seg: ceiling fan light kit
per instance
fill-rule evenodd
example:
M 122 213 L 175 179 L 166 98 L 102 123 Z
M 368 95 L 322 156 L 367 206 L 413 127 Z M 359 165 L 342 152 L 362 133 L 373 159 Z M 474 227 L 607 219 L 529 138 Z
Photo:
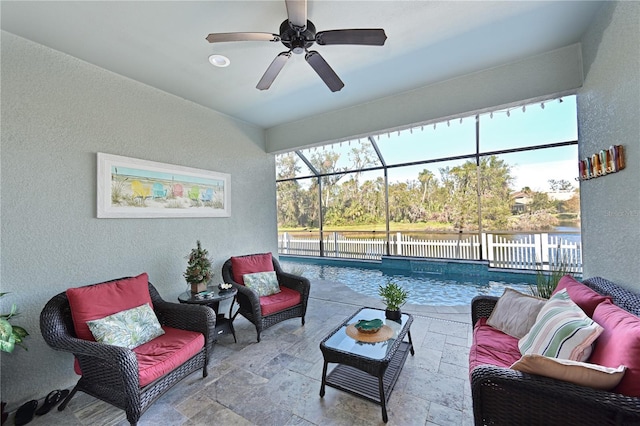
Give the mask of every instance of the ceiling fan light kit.
M 280 24 L 279 34 L 248 32 L 224 33 L 211 33 L 205 38 L 211 43 L 239 41 L 259 41 L 280 42 L 290 50 L 279 54 L 271 63 L 256 86 L 260 90 L 267 90 L 271 85 L 290 57 L 292 53 L 299 54 L 305 53 L 305 59 L 332 92 L 340 91 L 345 85 L 319 52 L 308 49 L 315 43 L 322 46 L 327 45 L 358 45 L 383 46 L 387 38 L 383 29 L 345 29 L 316 32 L 315 25 L 307 19 L 307 0 L 285 0 L 288 18 Z

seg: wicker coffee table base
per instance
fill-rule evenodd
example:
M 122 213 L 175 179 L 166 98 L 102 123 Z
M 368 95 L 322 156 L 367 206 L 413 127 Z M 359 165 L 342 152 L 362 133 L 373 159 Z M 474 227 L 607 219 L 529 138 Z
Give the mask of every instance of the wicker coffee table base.
M 388 420 L 386 405 L 410 351 L 413 353 L 413 349 L 411 344 L 407 342 L 402 342 L 390 362 L 385 372 L 379 377 L 377 377 L 351 366 L 339 364 L 327 375 L 326 373 L 328 361 L 324 361 L 323 378 L 320 396 L 323 397 L 325 393 L 324 385 L 329 386 L 368 400 L 381 405 L 383 421 L 386 423 Z

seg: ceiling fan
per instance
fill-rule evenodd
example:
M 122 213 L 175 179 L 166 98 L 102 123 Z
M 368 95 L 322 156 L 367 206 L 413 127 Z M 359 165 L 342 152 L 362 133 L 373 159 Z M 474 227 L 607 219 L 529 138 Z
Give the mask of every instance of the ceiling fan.
M 267 90 L 273 82 L 293 53 L 298 54 L 305 52 L 305 59 L 322 79 L 332 92 L 340 91 L 344 86 L 343 82 L 320 54 L 314 50 L 307 50 L 315 43 L 322 45 L 360 45 L 383 46 L 387 38 L 384 29 L 347 29 L 323 31 L 317 32 L 314 24 L 307 19 L 307 0 L 285 0 L 288 18 L 280 24 L 279 34 L 256 32 L 211 33 L 205 38 L 211 43 L 242 41 L 259 41 L 280 42 L 290 49 L 280 53 L 272 62 L 256 86 L 259 90 Z

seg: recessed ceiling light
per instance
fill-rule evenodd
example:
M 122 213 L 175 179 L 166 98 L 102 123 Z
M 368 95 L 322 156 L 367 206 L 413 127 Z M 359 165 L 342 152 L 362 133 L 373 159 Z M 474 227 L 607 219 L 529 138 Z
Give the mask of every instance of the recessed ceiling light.
M 222 55 L 214 54 L 213 54 L 209 56 L 209 62 L 213 65 L 217 67 L 226 67 L 230 64 L 230 60 L 226 57 Z

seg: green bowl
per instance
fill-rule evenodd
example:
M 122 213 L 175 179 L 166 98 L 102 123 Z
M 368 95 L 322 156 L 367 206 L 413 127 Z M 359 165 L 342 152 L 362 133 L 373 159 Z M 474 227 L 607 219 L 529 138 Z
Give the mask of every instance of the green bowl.
M 359 320 L 354 326 L 359 332 L 366 333 L 374 333 L 380 330 L 384 324 L 381 319 L 374 319 L 372 320 Z

